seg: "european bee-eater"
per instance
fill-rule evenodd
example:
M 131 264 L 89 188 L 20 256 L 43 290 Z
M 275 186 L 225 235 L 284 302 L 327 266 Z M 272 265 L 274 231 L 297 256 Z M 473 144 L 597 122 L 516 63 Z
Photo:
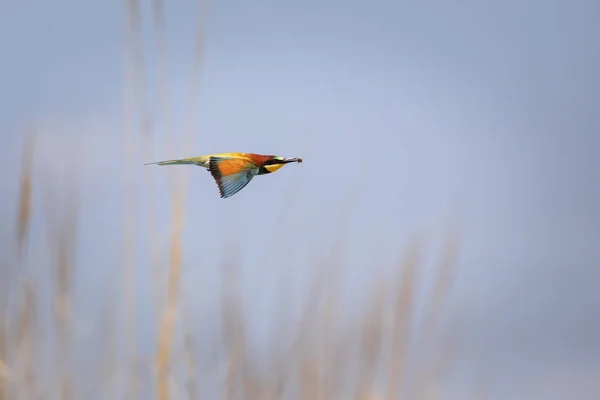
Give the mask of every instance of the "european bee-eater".
M 303 159 L 299 157 L 287 158 L 277 156 L 235 152 L 237 153 L 221 153 L 189 158 L 149 163 L 144 165 L 156 164 L 159 165 L 172 165 L 191 164 L 206 168 L 211 174 L 216 182 L 220 192 L 221 198 L 227 198 L 232 196 L 241 190 L 251 181 L 254 176 L 268 174 L 277 171 L 286 164 L 294 162 L 301 163 Z

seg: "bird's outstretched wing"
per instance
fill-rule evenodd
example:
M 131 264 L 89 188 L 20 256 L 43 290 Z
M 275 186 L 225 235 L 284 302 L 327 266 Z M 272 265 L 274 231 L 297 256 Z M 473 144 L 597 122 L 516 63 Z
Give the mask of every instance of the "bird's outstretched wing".
M 216 182 L 220 192 L 221 198 L 227 198 L 232 196 L 238 192 L 246 186 L 258 172 L 258 167 L 248 160 L 240 158 L 211 157 L 209 161 L 209 170 Z

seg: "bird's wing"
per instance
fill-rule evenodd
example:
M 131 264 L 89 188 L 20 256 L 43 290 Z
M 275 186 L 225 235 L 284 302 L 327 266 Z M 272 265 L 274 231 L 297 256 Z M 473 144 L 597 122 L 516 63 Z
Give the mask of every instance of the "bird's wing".
M 211 157 L 209 163 L 209 170 L 216 182 L 220 192 L 221 198 L 231 197 L 246 186 L 258 172 L 258 167 L 247 159 L 237 158 Z

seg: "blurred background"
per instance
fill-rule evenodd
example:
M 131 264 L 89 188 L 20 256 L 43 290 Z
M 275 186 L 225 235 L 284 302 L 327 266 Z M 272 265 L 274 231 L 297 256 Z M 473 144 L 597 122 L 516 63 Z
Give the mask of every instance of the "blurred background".
M 303 2 L 178 0 L 99 2 L 25 0 L 0 3 L 0 156 L 5 164 L 0 173 L 0 399 L 532 399 L 600 399 L 600 2 L 589 0 L 432 2 L 309 0 Z M 303 164 L 291 164 L 270 177 L 257 178 L 233 198 L 221 199 L 210 173 L 195 166 L 160 167 L 143 163 L 215 153 L 235 151 L 303 157 Z

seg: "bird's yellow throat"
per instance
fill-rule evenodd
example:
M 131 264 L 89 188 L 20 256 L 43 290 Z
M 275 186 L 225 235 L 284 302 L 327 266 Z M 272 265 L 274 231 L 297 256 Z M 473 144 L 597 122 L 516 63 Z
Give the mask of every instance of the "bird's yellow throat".
M 276 171 L 284 166 L 286 164 L 274 164 L 270 165 L 265 165 L 264 168 L 267 169 L 271 173 Z

